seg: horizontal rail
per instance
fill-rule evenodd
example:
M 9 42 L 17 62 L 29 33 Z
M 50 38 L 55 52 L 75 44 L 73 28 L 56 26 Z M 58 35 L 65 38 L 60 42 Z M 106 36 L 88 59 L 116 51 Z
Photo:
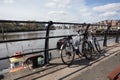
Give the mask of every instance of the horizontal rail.
M 50 48 L 52 49 L 47 49 L 39 51 L 31 52 L 29 52 L 24 54 L 13 56 L 9 56 L 1 58 L 0 59 L 1 60 L 7 59 L 19 56 L 23 56 L 33 54 L 37 54 L 45 51 L 45 50 L 49 51 L 58 49 L 56 48 Z
M 98 39 L 98 41 L 103 41 L 105 39 Z M 112 37 L 110 38 L 108 38 L 108 40 L 111 39 L 115 39 Z
M 41 22 L 37 21 L 22 21 L 10 20 L 0 20 L 1 23 L 39 23 L 48 24 L 50 22 L 46 22 L 42 21 Z
M 50 22 L 40 21 L 22 21 L 10 20 L 0 20 L 0 22 L 5 23 L 12 23 L 10 22 L 17 23 L 37 23 L 48 24 Z M 75 23 L 63 22 L 53 22 L 53 24 L 61 24 L 74 25 L 87 25 L 89 24 L 83 23 Z M 98 24 L 91 24 L 91 26 L 107 26 L 109 25 L 105 25 L 101 24 L 102 25 Z
M 58 48 L 54 48 L 50 49 L 47 49 L 39 51 L 29 52 L 24 54 L 18 55 L 16 56 L 23 56 L 33 54 L 37 54 L 45 51 L 46 50 L 51 51 L 52 50 L 56 50 Z M 15 56 L 8 56 L 6 57 L 0 58 L 0 60 L 9 59 L 10 58 L 17 57 Z M 57 36 L 47 37 L 49 38 L 53 38 L 66 37 L 71 35 L 65 35 L 63 36 Z M 101 41 L 105 39 L 100 39 L 97 41 Z M 112 38 L 107 38 L 110 39 L 114 39 Z M 70 36 L 74 36 L 76 35 L 72 35 Z M 40 39 L 44 39 L 42 38 L 40 38 Z M 44 38 L 45 39 L 45 36 Z M 23 41 L 24 41 L 24 40 L 23 39 Z
M 20 39 L 10 40 L 6 40 L 0 41 L 0 43 L 13 42 L 24 41 L 33 40 L 42 39 L 46 39 L 46 37 L 42 37 L 38 38 L 34 38 L 24 39 Z
M 70 36 L 77 36 L 75 35 L 63 35 L 61 36 L 55 36 L 43 37 L 34 38 L 22 39 L 18 39 L 14 40 L 16 39 L 12 40 L 4 40 L 0 41 L 0 43 L 13 42 L 23 41 L 34 40 L 42 39 L 51 38 L 57 38 Z M 101 40 L 103 40 L 102 38 Z M 110 39 L 111 39 L 111 38 L 110 37 Z
M 74 35 L 64 35 L 62 36 L 56 36 L 44 37 L 35 38 L 23 39 L 10 40 L 6 40 L 0 41 L 0 43 L 13 42 L 23 41 L 34 40 L 42 39 L 51 38 L 56 38 L 63 37 L 72 36 L 76 36 Z

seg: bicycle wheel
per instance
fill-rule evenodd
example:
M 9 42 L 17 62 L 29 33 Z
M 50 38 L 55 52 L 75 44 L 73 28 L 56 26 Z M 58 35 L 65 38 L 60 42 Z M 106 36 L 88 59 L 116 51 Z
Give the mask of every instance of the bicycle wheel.
M 101 52 L 101 48 L 97 39 L 95 37 L 94 39 L 94 44 L 96 49 L 100 54 Z
M 72 44 L 68 42 L 67 42 L 61 46 L 61 51 L 60 49 L 61 56 L 61 60 L 62 58 L 63 63 L 68 65 L 72 64 L 72 63 L 74 59 L 75 55 Z
M 82 50 L 83 56 L 87 59 L 91 60 L 92 58 L 93 51 L 93 47 L 91 45 L 88 41 L 84 41 L 82 45 Z

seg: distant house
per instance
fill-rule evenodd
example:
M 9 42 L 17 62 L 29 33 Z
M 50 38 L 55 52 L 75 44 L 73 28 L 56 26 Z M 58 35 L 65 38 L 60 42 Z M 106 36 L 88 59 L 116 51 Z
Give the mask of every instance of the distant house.
M 104 20 L 99 22 L 96 24 L 105 25 L 109 25 L 110 23 L 111 27 L 112 30 L 116 30 L 118 27 L 119 25 L 120 27 L 120 20 Z

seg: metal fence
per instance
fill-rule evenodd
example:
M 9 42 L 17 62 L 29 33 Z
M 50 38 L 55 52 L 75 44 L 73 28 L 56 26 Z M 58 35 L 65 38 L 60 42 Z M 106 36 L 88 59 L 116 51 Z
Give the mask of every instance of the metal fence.
M 48 21 L 50 22 L 45 22 L 31 21 L 16 21 L 4 20 L 0 20 L 0 23 L 12 23 L 10 22 L 19 23 L 38 23 L 47 24 L 46 27 L 46 36 L 44 37 L 35 38 L 23 39 L 8 40 L 4 40 L 0 41 L 0 43 L 16 42 L 21 41 L 26 41 L 33 40 L 44 39 L 45 41 L 45 46 L 44 50 L 37 51 L 33 52 L 25 53 L 26 54 L 21 54 L 21 56 L 29 55 L 32 54 L 36 54 L 42 52 L 44 52 L 45 58 L 45 64 L 48 64 L 49 62 L 49 51 L 58 49 L 56 48 L 51 48 L 50 50 L 49 45 L 49 39 L 52 38 L 56 38 L 65 37 L 69 35 L 63 36 L 65 35 L 57 36 L 49 36 L 50 31 L 50 27 L 54 24 L 62 24 L 66 25 L 64 24 L 71 25 L 79 25 L 83 27 L 88 25 L 89 24 L 81 23 L 70 23 L 56 22 Z M 99 41 L 103 40 L 103 46 L 107 46 L 108 35 L 111 25 L 104 25 L 92 24 L 90 25 L 94 27 L 95 26 L 99 27 L 100 26 L 108 27 L 107 28 L 104 32 L 104 39 L 99 40 Z M 118 43 L 119 43 L 119 37 L 120 29 L 118 29 L 118 31 L 116 33 L 116 38 L 115 42 Z M 13 57 L 17 57 L 15 56 L 6 56 L 8 57 L 4 57 L 0 58 L 0 60 L 8 59 Z M 5 33 L 3 29 L 2 31 L 3 35 Z M 2 27 L 2 29 L 4 25 L 1 25 L 0 27 Z M 72 36 L 74 36 L 73 34 Z M 4 36 L 3 37 L 4 39 Z

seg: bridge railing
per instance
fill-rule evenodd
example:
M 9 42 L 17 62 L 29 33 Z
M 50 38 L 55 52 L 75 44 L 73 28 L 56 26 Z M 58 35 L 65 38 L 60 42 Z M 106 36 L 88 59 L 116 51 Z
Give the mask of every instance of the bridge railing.
M 49 62 L 49 51 L 58 49 L 56 48 L 51 48 L 50 50 L 49 45 L 49 39 L 52 38 L 56 38 L 65 37 L 69 35 L 54 36 L 49 36 L 50 30 L 51 30 L 50 27 L 54 24 L 62 24 L 66 25 L 64 24 L 71 25 L 81 25 L 83 27 L 89 24 L 81 23 L 69 23 L 55 22 L 49 21 L 51 22 L 44 22 L 30 21 L 14 21 L 4 20 L 0 20 L 0 23 L 8 23 L 12 22 L 17 23 L 38 23 L 47 24 L 46 29 L 46 36 L 44 37 L 33 38 L 25 39 L 20 39 L 8 40 L 4 40 L 0 41 L 0 43 L 16 42 L 21 41 L 26 41 L 33 40 L 44 39 L 45 41 L 45 46 L 44 50 L 37 51 L 25 53 L 26 54 L 21 54 L 21 56 L 30 55 L 31 54 L 35 54 L 39 53 L 44 52 L 45 58 L 45 64 L 48 64 Z M 104 39 L 100 39 L 99 41 L 103 40 L 103 46 L 107 46 L 108 34 L 108 33 L 110 29 L 111 25 L 105 25 L 91 24 L 91 26 L 94 26 L 92 27 L 96 26 L 100 27 L 98 26 L 104 26 L 108 28 L 104 31 Z M 119 35 L 120 29 L 119 29 L 116 34 L 116 38 L 115 42 L 117 42 L 118 44 L 119 40 Z M 6 56 L 8 57 L 4 57 L 0 58 L 0 60 L 8 59 L 13 57 L 17 57 L 15 56 Z M 3 29 L 3 25 L 0 26 L 2 29 L 2 31 L 3 35 L 5 34 L 3 33 L 5 33 Z M 3 40 L 4 39 L 6 38 L 3 36 Z M 71 35 L 74 36 L 76 35 Z

